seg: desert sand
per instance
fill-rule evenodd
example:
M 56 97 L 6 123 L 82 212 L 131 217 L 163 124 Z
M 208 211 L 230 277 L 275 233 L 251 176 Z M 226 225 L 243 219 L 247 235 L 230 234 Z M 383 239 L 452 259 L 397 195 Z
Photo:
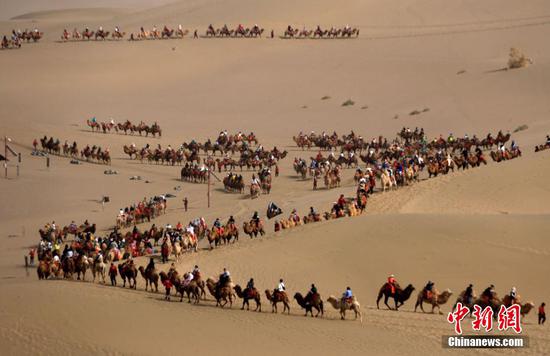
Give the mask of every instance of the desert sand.
M 0 51 L 0 136 L 8 135 L 23 158 L 18 179 L 12 164 L 8 179 L 0 179 L 0 347 L 4 355 L 97 354 L 288 354 L 321 355 L 347 354 L 400 355 L 452 352 L 441 347 L 441 337 L 454 331 L 443 315 L 414 313 L 414 299 L 398 311 L 376 310 L 376 294 L 390 272 L 404 285 L 411 283 L 419 290 L 431 279 L 439 290 L 450 288 L 456 295 L 472 282 L 478 293 L 493 282 L 500 296 L 516 285 L 524 301 L 550 302 L 550 219 L 550 151 L 533 154 L 534 146 L 543 143 L 550 130 L 550 46 L 550 3 L 540 0 L 521 2 L 505 0 L 395 1 L 228 1 L 196 0 L 170 3 L 137 1 L 96 2 L 94 10 L 81 0 L 52 3 L 6 1 L 0 19 L 0 34 L 8 34 L 12 28 L 38 28 L 46 34 L 39 43 L 24 44 L 20 50 Z M 317 151 L 301 151 L 291 139 L 300 131 L 348 133 L 351 129 L 369 139 L 380 134 L 392 137 L 403 127 L 423 127 L 431 138 L 452 133 L 457 136 L 512 131 L 522 124 L 529 127 L 512 135 L 525 154 L 519 159 L 425 180 L 412 186 L 373 196 L 363 216 L 320 223 L 274 234 L 271 221 L 265 238 L 249 240 L 244 234 L 236 245 L 186 255 L 176 268 L 183 273 L 198 263 L 205 276 L 216 276 L 226 266 L 241 286 L 252 276 L 261 290 L 274 288 L 279 278 L 284 278 L 291 295 L 315 282 L 324 298 L 341 294 L 349 284 L 362 305 L 364 322 L 342 321 L 329 305 L 324 319 L 306 318 L 293 300 L 290 315 L 273 315 L 263 297 L 264 313 L 240 311 L 238 302 L 231 310 L 216 309 L 210 301 L 199 306 L 163 301 L 163 295 L 144 292 L 144 280 L 139 277 L 137 291 L 88 283 L 37 279 L 35 268 L 24 269 L 23 257 L 39 240 L 38 229 L 52 220 L 61 225 L 88 220 L 97 223 L 102 234 L 113 227 L 118 209 L 146 197 L 169 192 L 177 196 L 168 200 L 168 213 L 154 220 L 157 226 L 204 216 L 208 222 L 234 214 L 239 226 L 257 210 L 264 216 L 267 203 L 275 200 L 287 214 L 295 207 L 303 215 L 311 205 L 326 211 L 340 194 L 354 195 L 353 169 L 346 170 L 340 189 L 311 191 L 311 181 L 299 181 L 292 168 L 293 157 L 312 157 Z M 289 151 L 270 195 L 253 200 L 245 195 L 224 193 L 221 183 L 213 184 L 212 207 L 207 210 L 206 185 L 179 182 L 179 167 L 151 165 L 129 160 L 122 150 L 123 144 L 178 146 L 184 141 L 214 139 L 220 130 L 254 132 L 266 149 L 275 146 Z M 361 37 L 351 40 L 214 39 L 150 41 L 58 42 L 63 29 L 119 26 L 126 32 L 167 24 L 174 27 L 178 24 L 202 34 L 208 25 L 257 24 L 280 35 L 286 26 L 349 25 L 361 28 Z M 47 136 L 111 148 L 112 167 L 89 163 L 71 165 L 67 158 L 53 156 L 49 170 L 43 157 L 30 156 L 32 139 Z M 94 116 L 101 120 L 158 122 L 164 131 L 161 139 L 92 133 L 84 121 Z M 539 355 L 550 353 L 548 326 L 538 327 L 535 309 L 524 319 L 524 334 L 530 337 L 530 347 L 520 353 Z M 533 66 L 504 72 L 510 47 L 518 47 L 534 60 Z M 454 353 L 495 353 L 500 351 L 477 349 Z M 181 200 L 188 196 L 191 209 L 184 213 Z M 431 110 L 412 117 L 409 112 L 425 108 Z M 112 200 L 103 206 L 98 202 L 104 194 Z M 356 102 L 352 107 L 340 106 L 348 98 Z M 117 170 L 119 175 L 103 175 L 107 168 Z M 453 306 L 449 302 L 441 308 L 445 315 Z M 129 181 L 132 175 L 141 175 L 145 180 Z M 248 182 L 253 172 L 244 172 Z

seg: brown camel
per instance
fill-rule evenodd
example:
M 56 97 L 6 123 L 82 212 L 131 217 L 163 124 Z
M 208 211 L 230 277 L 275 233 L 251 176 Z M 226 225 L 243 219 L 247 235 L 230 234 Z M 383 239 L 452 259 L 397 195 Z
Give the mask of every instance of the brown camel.
M 253 311 L 257 311 L 261 312 L 261 307 L 260 294 L 256 288 L 251 289 L 247 288 L 243 291 L 240 285 L 235 285 L 234 289 L 236 293 L 239 298 L 243 299 L 243 304 L 241 310 L 244 310 L 245 304 L 247 308 L 248 311 L 249 309 L 249 300 L 254 300 L 256 304 L 256 309 Z
M 434 313 L 434 308 L 437 307 L 439 314 L 443 314 L 440 309 L 440 305 L 445 304 L 449 299 L 452 294 L 451 289 L 447 289 L 440 294 L 436 289 L 429 295 L 431 296 L 427 296 L 425 291 L 420 291 L 418 294 L 417 301 L 415 305 L 415 313 L 419 305 L 421 309 L 424 313 L 425 312 L 423 308 L 423 303 L 427 303 L 432 305 L 432 313 Z
M 233 293 L 230 286 L 230 283 L 226 284 L 227 285 L 217 287 L 217 283 L 212 279 L 208 278 L 206 282 L 206 285 L 211 295 L 215 297 L 216 301 L 216 306 L 224 307 L 228 303 L 230 304 L 230 308 L 232 307 L 233 297 Z
M 395 309 L 393 309 L 397 311 L 399 307 L 403 305 L 405 301 L 407 301 L 410 297 L 415 288 L 410 283 L 405 289 L 401 289 L 399 285 L 396 283 L 393 293 L 391 286 L 386 282 L 381 288 L 378 295 L 376 303 L 379 310 L 379 302 L 384 295 L 384 303 L 391 311 L 392 309 L 387 303 L 389 298 L 392 297 L 395 302 Z
M 146 280 L 146 285 L 145 290 L 146 292 L 150 284 L 151 288 L 151 293 L 153 290 L 153 284 L 155 288 L 155 292 L 158 292 L 158 286 L 159 276 L 157 272 L 153 269 L 152 271 L 151 269 L 145 270 L 143 266 L 140 266 L 138 269 L 142 277 Z
M 313 314 L 312 310 L 315 309 L 317 310 L 316 318 L 319 314 L 324 315 L 324 309 L 323 302 L 320 295 L 317 293 L 314 294 L 308 293 L 304 299 L 301 293 L 295 293 L 294 298 L 297 302 L 305 311 L 305 316 L 307 316 L 309 312 L 313 318 Z
M 44 261 L 40 261 L 38 266 L 37 267 L 37 273 L 39 280 L 46 279 L 48 279 L 50 275 L 50 267 L 48 262 Z
M 286 309 L 290 315 L 290 311 L 289 300 L 287 295 L 285 292 L 281 292 L 277 291 L 276 292 L 272 294 L 272 293 L 268 288 L 265 292 L 267 299 L 271 302 L 272 306 L 272 311 L 273 313 L 277 313 L 277 303 L 282 302 L 284 306 L 283 313 L 284 313 Z
M 176 287 L 177 293 L 178 291 L 181 295 L 180 303 L 183 299 L 184 295 L 184 293 L 187 295 L 188 299 L 188 303 L 191 303 L 192 298 L 193 299 L 195 304 L 199 304 L 200 294 L 200 289 L 196 281 L 192 280 L 187 284 L 183 282 L 179 283 Z M 188 273 L 184 274 L 184 282 L 186 277 L 187 279 L 187 274 Z
M 120 275 L 123 280 L 123 288 L 125 287 L 126 281 L 127 279 L 129 284 L 129 288 L 137 289 L 136 283 L 137 273 L 138 273 L 136 268 L 133 262 L 133 260 L 130 260 L 118 265 L 119 273 Z

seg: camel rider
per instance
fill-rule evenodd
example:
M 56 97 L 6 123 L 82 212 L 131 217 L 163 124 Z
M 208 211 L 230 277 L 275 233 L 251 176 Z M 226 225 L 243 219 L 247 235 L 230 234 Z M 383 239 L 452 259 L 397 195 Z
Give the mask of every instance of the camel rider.
M 514 151 L 518 149 L 518 147 L 515 142 L 516 141 L 512 140 L 510 148 L 511 148 L 511 151 Z
M 463 302 L 469 305 L 470 304 L 472 303 L 473 299 L 473 284 L 469 284 L 469 285 L 466 289 L 463 296 Z
M 516 303 L 517 303 L 517 290 L 515 286 L 513 286 L 509 294 L 511 300 L 510 303 L 512 305 Z
M 253 174 L 252 179 L 252 185 L 257 184 L 255 185 L 260 185 L 260 182 L 258 178 Z
M 482 297 L 486 297 L 487 298 L 487 302 L 491 302 L 493 300 L 494 294 L 494 285 L 492 284 L 484 290 L 482 294 Z
M 116 25 L 114 31 L 115 29 L 115 33 L 118 33 L 116 34 L 120 33 L 119 27 L 117 26 Z
M 391 294 L 395 294 L 396 290 L 396 287 L 397 283 L 394 275 L 392 274 L 388 277 L 387 281 L 388 285 L 389 285 L 391 290 Z
M 347 287 L 345 291 L 342 296 L 342 301 L 345 302 L 349 303 L 351 304 L 353 300 L 353 294 L 350 287 Z
M 344 154 L 342 151 L 339 156 L 339 158 L 343 158 L 341 159 L 345 158 L 344 155 Z
M 476 147 L 475 151 L 476 155 L 478 158 L 482 156 L 482 150 L 478 147 Z
M 255 287 L 254 283 L 254 279 L 252 278 L 251 277 L 246 286 L 246 288 L 248 291 L 252 291 Z
M 307 295 L 306 296 L 306 301 L 310 301 L 314 296 L 318 294 L 318 291 L 316 286 L 314 285 L 316 284 L 312 284 L 310 289 Z
M 113 118 L 111 117 L 110 123 L 111 125 L 115 125 L 115 122 Z
M 219 218 L 216 218 L 216 219 L 213 224 L 214 226 L 215 227 L 219 229 L 220 227 L 221 229 L 221 222 Z
M 434 284 L 432 281 L 428 281 L 426 285 L 423 290 L 425 298 L 430 300 L 433 294 L 433 290 Z
M 172 263 L 168 272 L 168 275 L 170 275 L 176 272 L 176 268 L 175 263 Z
M 314 217 L 318 214 L 317 213 L 314 208 L 315 207 L 310 207 L 310 214 L 313 218 Z
M 281 278 L 278 285 L 275 290 L 274 293 L 284 293 L 286 289 L 283 279 Z
M 184 278 L 183 285 L 184 287 L 189 285 L 194 278 L 194 276 L 192 272 L 188 272 L 185 279 Z
M 228 220 L 227 225 L 232 226 L 235 224 L 235 220 L 233 216 L 234 215 L 231 215 Z
M 153 257 L 151 257 L 149 262 L 145 270 L 146 272 L 151 271 L 151 272 L 155 270 L 155 265 Z
M 219 279 L 219 283 L 217 283 L 221 286 L 225 286 L 229 281 L 230 275 L 229 271 L 225 268 L 224 267 L 222 274 L 220 274 Z
M 549 146 L 550 144 L 550 135 L 547 135 L 546 138 L 546 145 Z
M 251 221 L 255 223 L 257 227 L 259 225 L 260 221 L 260 219 L 257 211 L 255 211 L 251 219 Z
M 98 32 L 102 33 L 103 31 L 103 27 L 101 26 L 99 26 L 99 28 Z
M 181 31 L 183 31 L 182 25 L 180 23 L 178 26 L 178 30 Z
M 448 138 L 448 142 L 451 143 L 453 143 L 455 139 L 454 138 L 453 134 L 451 132 Z

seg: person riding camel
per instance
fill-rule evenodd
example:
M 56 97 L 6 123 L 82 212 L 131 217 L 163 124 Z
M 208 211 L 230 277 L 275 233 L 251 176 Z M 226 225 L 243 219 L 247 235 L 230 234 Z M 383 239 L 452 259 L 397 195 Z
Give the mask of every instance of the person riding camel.
M 186 275 L 186 277 L 183 282 L 183 286 L 185 287 L 189 285 L 194 278 L 194 276 L 192 272 L 188 272 Z
M 177 272 L 176 269 L 175 263 L 172 263 L 168 272 L 168 275 L 172 275 L 173 273 Z
M 493 300 L 494 296 L 494 285 L 492 284 L 484 290 L 481 296 L 487 299 L 488 304 L 489 303 Z
M 397 283 L 394 275 L 392 274 L 388 276 L 387 282 L 390 287 L 391 291 L 391 294 L 394 295 L 396 291 L 397 285 Z
M 218 295 L 221 288 L 226 287 L 230 280 L 230 275 L 229 271 L 225 268 L 224 268 L 222 273 L 220 274 L 218 282 L 216 285 L 216 292 L 215 290 L 216 295 Z
M 474 296 L 473 288 L 473 284 L 469 284 L 469 285 L 466 289 L 463 296 L 463 301 L 464 303 L 469 305 L 472 304 L 473 300 L 473 294 Z
M 310 302 L 313 298 L 314 296 L 318 294 L 318 291 L 316 286 L 314 285 L 316 284 L 311 284 L 311 287 L 306 296 L 305 300 L 308 302 Z
M 146 274 L 147 272 L 151 272 L 155 271 L 155 265 L 153 257 L 151 257 L 149 262 L 145 270 Z
M 351 288 L 348 286 L 342 296 L 342 302 L 345 303 L 351 304 L 353 301 L 353 294 Z
M 247 283 L 245 291 L 247 293 L 249 293 L 255 289 L 254 279 L 252 278 L 250 278 L 250 279 Z
M 284 293 L 286 289 L 283 279 L 281 278 L 278 285 L 274 291 L 274 295 Z
M 433 290 L 434 284 L 432 281 L 428 281 L 426 285 L 423 290 L 424 298 L 429 299 L 431 299 L 433 295 Z
M 313 217 L 317 216 L 317 212 L 315 211 L 314 207 L 311 206 L 310 209 L 310 216 Z
M 456 140 L 455 139 L 452 133 L 450 133 L 447 140 L 449 144 L 450 143 L 452 143 Z
M 517 303 L 517 290 L 515 286 L 514 285 L 510 291 L 509 295 L 511 300 L 510 299 L 510 304 L 512 305 Z
M 251 185 L 257 185 L 259 186 L 260 185 L 260 181 L 253 173 L 252 178 Z

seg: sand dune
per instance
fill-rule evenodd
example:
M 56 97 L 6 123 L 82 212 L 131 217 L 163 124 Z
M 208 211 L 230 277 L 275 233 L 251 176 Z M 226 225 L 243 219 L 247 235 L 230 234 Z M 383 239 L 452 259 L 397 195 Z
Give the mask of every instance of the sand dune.
M 548 38 L 550 9 L 546 1 L 475 1 L 347 1 L 345 5 L 329 1 L 228 1 L 196 0 L 148 5 L 138 1 L 96 2 L 97 9 L 82 9 L 83 2 L 48 4 L 8 2 L 0 4 L 2 18 L 33 12 L 14 21 L 0 21 L 0 33 L 38 26 L 46 35 L 38 44 L 26 44 L 19 50 L 0 52 L 0 67 L 4 69 L 0 89 L 0 136 L 8 135 L 24 156 L 18 180 L 12 162 L 9 180 L 0 180 L 0 234 L 4 248 L 0 252 L 0 345 L 6 354 L 140 354 L 198 352 L 213 354 L 284 353 L 303 354 L 442 354 L 441 337 L 453 331 L 441 315 L 414 313 L 412 300 L 398 313 L 375 309 L 376 292 L 389 273 L 419 289 L 429 280 L 458 294 L 471 281 L 478 292 L 492 282 L 501 295 L 516 285 L 525 301 L 549 301 L 550 289 L 544 282 L 549 272 L 548 177 L 550 152 L 532 153 L 534 146 L 543 143 L 550 130 L 548 93 L 550 83 Z M 198 263 L 206 275 L 216 276 L 225 265 L 241 285 L 253 276 L 261 289 L 271 288 L 283 276 L 292 294 L 316 282 L 323 296 L 338 295 L 350 284 L 363 307 L 365 322 L 339 321 L 337 312 L 329 307 L 324 320 L 305 318 L 293 301 L 291 316 L 272 315 L 265 300 L 262 314 L 215 308 L 210 301 L 197 307 L 177 302 L 167 303 L 158 295 L 143 292 L 144 282 L 139 278 L 137 291 L 66 281 L 37 281 L 34 269 L 23 269 L 23 256 L 38 239 L 37 229 L 53 219 L 61 226 L 86 219 L 97 223 L 103 233 L 113 226 L 118 209 L 148 196 L 170 192 L 177 197 L 168 201 L 168 213 L 154 220 L 158 226 L 203 216 L 209 221 L 234 215 L 240 225 L 256 210 L 264 214 L 268 201 L 276 201 L 287 214 L 295 207 L 301 215 L 311 206 L 327 211 L 339 194 L 354 195 L 353 169 L 345 171 L 340 189 L 312 191 L 312 180 L 300 181 L 292 169 L 292 158 L 314 156 L 317 152 L 297 149 L 291 138 L 300 131 L 356 132 L 368 139 L 380 135 L 394 136 L 403 126 L 424 127 L 430 138 L 513 131 L 522 124 L 529 127 L 512 135 L 525 154 L 521 159 L 423 180 L 419 184 L 371 197 L 366 215 L 302 227 L 275 234 L 270 221 L 266 238 L 252 240 L 243 237 L 236 245 L 186 256 L 177 268 L 182 273 Z M 123 144 L 179 146 L 184 140 L 214 138 L 221 130 L 254 132 L 265 147 L 287 149 L 290 155 L 281 163 L 281 176 L 274 179 L 272 194 L 253 200 L 244 195 L 225 193 L 218 182 L 213 186 L 212 208 L 206 208 L 206 185 L 179 182 L 179 167 L 144 164 L 127 159 L 122 150 Z M 255 23 L 280 33 L 289 22 L 297 26 L 353 25 L 362 29 L 360 38 L 347 41 L 285 41 L 277 39 L 233 39 L 56 43 L 64 28 L 105 26 L 129 32 L 166 24 L 204 31 L 210 22 L 217 26 Z M 111 149 L 112 167 L 87 163 L 72 166 L 66 158 L 52 157 L 49 170 L 43 157 L 30 156 L 32 138 L 47 135 Z M 84 120 L 91 118 L 158 122 L 163 130 L 162 139 L 91 133 Z M 522 353 L 539 355 L 550 353 L 550 338 L 531 311 L 523 325 L 532 345 Z M 503 71 L 510 47 L 518 47 L 536 62 L 522 70 Z M 183 212 L 181 199 L 190 199 L 190 211 Z M 107 168 L 117 170 L 119 175 L 103 175 Z M 105 195 L 112 201 L 102 206 L 98 201 Z M 409 113 L 426 108 L 430 110 L 414 116 Z M 143 176 L 141 181 L 128 180 L 133 175 Z M 254 172 L 243 172 L 247 183 Z M 342 107 L 351 98 L 356 105 Z

